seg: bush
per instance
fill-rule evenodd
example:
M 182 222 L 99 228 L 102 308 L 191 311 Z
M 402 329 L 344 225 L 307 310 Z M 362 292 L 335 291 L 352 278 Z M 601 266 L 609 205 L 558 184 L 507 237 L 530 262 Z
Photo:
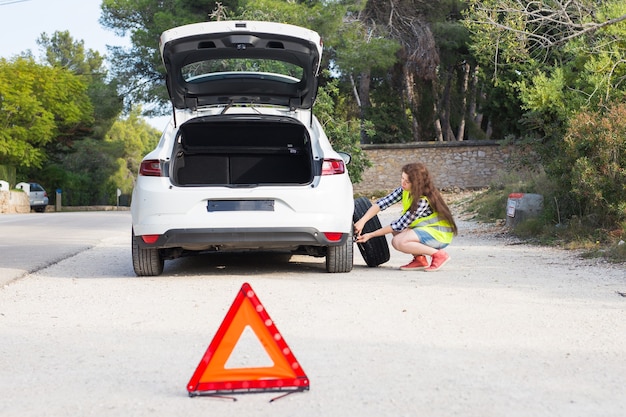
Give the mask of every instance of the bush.
M 582 216 L 599 219 L 599 226 L 607 226 L 614 225 L 626 219 L 626 123 L 626 104 L 617 103 L 602 111 L 582 111 L 573 118 L 562 145 L 563 153 L 561 164 L 565 170 L 561 178 L 566 188 L 577 203 Z

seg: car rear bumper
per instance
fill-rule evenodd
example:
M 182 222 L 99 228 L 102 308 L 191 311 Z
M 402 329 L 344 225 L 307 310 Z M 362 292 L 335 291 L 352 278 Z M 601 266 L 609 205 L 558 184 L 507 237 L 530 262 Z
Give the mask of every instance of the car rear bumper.
M 152 243 L 145 243 L 141 236 L 136 236 L 137 244 L 143 248 L 155 248 L 159 249 L 174 248 L 180 248 L 197 251 L 204 250 L 288 249 L 293 249 L 303 246 L 334 246 L 343 245 L 349 237 L 349 233 L 343 233 L 339 240 L 329 240 L 325 234 L 314 228 L 251 228 L 247 229 L 237 228 L 202 228 L 198 229 L 171 229 L 162 234 Z

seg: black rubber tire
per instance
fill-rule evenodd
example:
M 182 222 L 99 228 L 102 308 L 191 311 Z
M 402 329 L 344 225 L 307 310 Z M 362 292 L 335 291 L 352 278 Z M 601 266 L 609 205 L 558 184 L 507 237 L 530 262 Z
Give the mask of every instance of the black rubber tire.
M 326 271 L 330 273 L 343 273 L 350 272 L 353 267 L 353 247 L 354 249 L 352 233 L 343 245 L 337 246 L 330 246 L 327 248 L 326 259 Z
M 385 236 L 380 236 L 368 240 L 366 243 L 356 243 L 368 267 L 375 267 L 389 261 L 390 257 L 389 247 Z M 367 211 L 372 205 L 368 198 L 360 197 L 355 200 L 355 206 L 353 218 L 354 222 L 358 221 Z M 367 222 L 363 228 L 362 233 L 368 233 L 377 230 L 381 228 L 381 224 L 378 216 L 375 216 Z
M 137 276 L 157 276 L 163 273 L 164 267 L 164 260 L 158 249 L 148 249 L 139 247 L 133 230 L 132 235 L 132 258 L 134 270 Z

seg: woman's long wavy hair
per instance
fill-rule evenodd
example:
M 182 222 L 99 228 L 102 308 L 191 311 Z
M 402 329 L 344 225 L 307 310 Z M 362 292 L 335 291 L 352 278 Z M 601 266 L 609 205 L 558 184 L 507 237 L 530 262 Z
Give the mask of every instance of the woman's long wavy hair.
M 416 209 L 420 196 L 426 196 L 433 210 L 438 212 L 439 216 L 448 221 L 452 227 L 455 236 L 458 231 L 457 227 L 452 215 L 439 190 L 435 187 L 428 170 L 424 164 L 420 163 L 411 163 L 403 166 L 402 172 L 406 174 L 411 185 L 410 192 L 413 198 L 410 210 L 412 211 Z

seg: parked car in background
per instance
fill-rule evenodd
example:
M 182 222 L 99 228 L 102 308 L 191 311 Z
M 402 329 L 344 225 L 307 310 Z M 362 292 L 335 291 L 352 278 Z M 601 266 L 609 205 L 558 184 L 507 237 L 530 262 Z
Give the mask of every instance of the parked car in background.
M 326 258 L 326 270 L 333 273 L 350 271 L 353 266 L 353 189 L 346 167 L 350 156 L 334 151 L 321 125 L 313 114 L 322 49 L 321 37 L 314 31 L 291 25 L 267 22 L 223 21 L 192 24 L 168 30 L 161 35 L 160 49 L 167 74 L 166 83 L 174 111 L 157 147 L 142 160 L 132 199 L 132 256 L 135 273 L 141 277 L 162 274 L 165 259 L 206 251 L 283 250 Z
M 39 183 L 29 182 L 30 187 L 29 196 L 29 200 L 31 209 L 37 212 L 44 212 L 46 208 L 49 203 L 49 199 L 46 191 Z

